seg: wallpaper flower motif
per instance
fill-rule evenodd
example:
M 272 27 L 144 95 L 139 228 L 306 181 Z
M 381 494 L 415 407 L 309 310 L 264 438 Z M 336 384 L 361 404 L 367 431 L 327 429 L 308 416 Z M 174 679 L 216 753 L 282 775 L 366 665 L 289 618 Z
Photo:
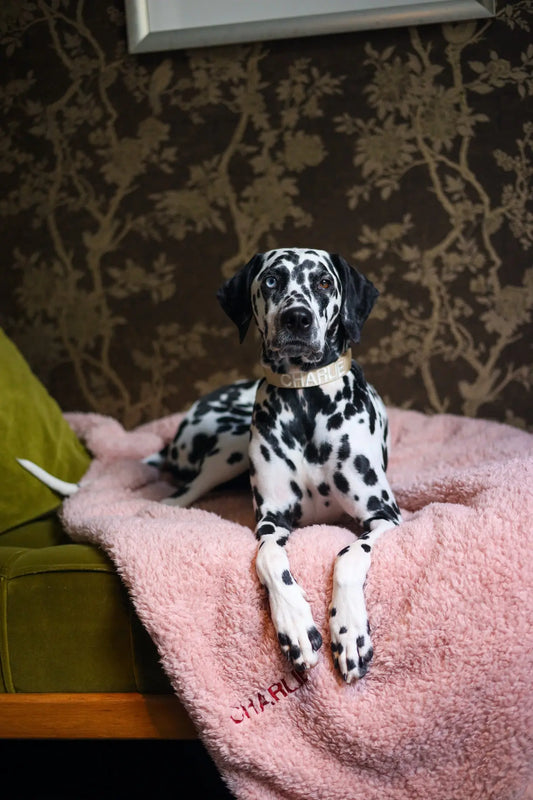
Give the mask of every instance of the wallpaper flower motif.
M 236 334 L 215 303 L 215 288 L 258 251 L 282 245 L 308 245 L 340 252 L 375 281 L 382 294 L 356 355 L 389 403 L 421 409 L 487 416 L 521 425 L 530 424 L 533 211 L 531 193 L 533 123 L 528 112 L 533 92 L 532 1 L 502 4 L 494 20 L 138 56 L 126 53 L 122 4 L 96 5 L 77 0 L 7 1 L 0 7 L 2 135 L 0 141 L 4 266 L 0 321 L 64 408 L 91 409 L 116 416 L 129 426 L 186 406 L 201 392 L 228 380 L 257 374 L 257 342 L 252 333 L 239 349 Z

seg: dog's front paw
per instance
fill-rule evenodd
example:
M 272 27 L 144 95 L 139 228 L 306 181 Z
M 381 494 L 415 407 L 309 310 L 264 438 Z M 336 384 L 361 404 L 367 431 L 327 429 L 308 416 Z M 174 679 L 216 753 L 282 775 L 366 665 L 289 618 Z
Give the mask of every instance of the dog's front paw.
M 317 652 L 320 648 L 322 644 L 322 637 L 314 624 L 299 636 L 292 636 L 287 633 L 278 632 L 278 640 L 282 651 L 291 663 L 295 670 L 302 672 L 315 666 L 318 661 L 318 656 Z
M 309 605 L 300 586 L 291 578 L 291 583 L 286 576 L 284 586 L 276 585 L 269 590 L 269 596 L 271 615 L 281 649 L 296 671 L 304 671 L 313 667 L 318 663 L 318 651 L 322 644 L 322 637 L 315 625 Z
M 343 592 L 337 592 L 332 601 L 329 611 L 329 619 L 331 639 L 331 647 L 334 663 L 345 682 L 349 683 L 364 676 L 368 670 L 373 653 L 369 624 L 367 618 L 364 600 L 343 596 Z
M 269 596 L 271 615 L 281 649 L 296 671 L 304 671 L 313 667 L 318 663 L 318 651 L 322 644 L 322 637 L 315 625 L 309 605 L 300 586 L 291 577 L 291 583 L 286 576 L 284 586 L 273 586 L 269 591 Z

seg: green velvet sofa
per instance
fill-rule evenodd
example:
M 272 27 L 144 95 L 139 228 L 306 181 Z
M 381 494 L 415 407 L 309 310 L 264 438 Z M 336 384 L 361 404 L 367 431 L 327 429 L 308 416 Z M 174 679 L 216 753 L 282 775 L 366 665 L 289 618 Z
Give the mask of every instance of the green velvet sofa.
M 90 457 L 65 420 L 59 408 L 29 368 L 19 351 L 0 329 L 0 479 L 3 487 L 0 496 L 0 738 L 107 738 L 194 738 L 194 730 L 161 668 L 155 646 L 137 618 L 126 591 L 107 556 L 95 546 L 71 542 L 63 529 L 58 514 L 61 499 L 20 467 L 15 458 L 28 458 L 68 481 L 79 481 L 90 463 Z

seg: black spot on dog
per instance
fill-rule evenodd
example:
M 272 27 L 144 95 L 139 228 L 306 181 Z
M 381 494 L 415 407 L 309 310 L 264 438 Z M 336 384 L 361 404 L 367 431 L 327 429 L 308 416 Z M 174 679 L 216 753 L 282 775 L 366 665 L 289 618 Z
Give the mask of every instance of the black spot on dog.
M 361 547 L 363 550 L 364 551 L 368 553 L 371 552 L 371 546 L 367 544 L 362 544 Z
M 278 633 L 278 641 L 281 647 L 289 647 L 291 643 L 290 639 L 287 635 L 287 634 L 282 633 Z
M 250 433 L 250 423 L 242 423 L 234 428 L 231 432 L 233 436 L 244 436 Z
M 339 631 L 340 634 L 344 634 L 347 633 L 347 628 L 344 626 L 342 626 Z
M 170 495 L 173 498 L 177 498 L 181 496 L 187 492 L 188 490 L 188 484 L 189 482 L 187 480 L 186 484 L 178 488 L 175 492 Z M 196 476 L 196 474 L 193 474 L 192 479 L 193 480 Z
M 322 637 L 317 628 L 313 626 L 307 632 L 308 637 L 312 647 L 313 651 L 318 651 L 322 645 Z
M 386 471 L 388 464 L 388 453 L 387 449 L 385 445 L 382 445 L 382 465 L 383 471 Z
M 302 512 L 302 507 L 300 503 L 296 503 L 291 509 L 292 519 L 294 523 L 295 524 L 299 522 L 301 520 L 303 511 Z
M 276 527 L 273 523 L 269 522 L 263 522 L 258 528 L 256 534 L 257 537 L 261 537 L 266 535 L 270 535 L 276 532 Z
M 291 660 L 296 661 L 301 657 L 301 650 L 299 646 L 295 645 L 291 645 L 289 652 L 289 657 L 290 655 Z M 295 667 L 298 669 L 298 666 Z
M 350 402 L 348 402 L 345 407 L 344 410 L 344 418 L 347 420 L 351 419 L 352 417 L 356 415 L 357 411 L 354 404 Z
M 351 546 L 346 546 L 345 548 L 341 549 L 342 550 L 338 552 L 337 557 L 339 557 L 345 554 L 349 551 L 350 547 Z
M 266 524 L 270 524 L 276 528 L 284 528 L 287 532 L 287 536 L 292 529 L 293 525 L 291 513 L 290 511 L 284 510 L 286 511 L 268 512 L 263 516 L 259 516 L 259 520 L 261 520 L 261 525 Z
M 340 412 L 336 412 L 338 413 L 332 415 L 329 419 L 326 426 L 328 430 L 337 430 L 342 426 L 343 422 L 343 416 Z
M 367 510 L 375 512 L 371 517 L 365 520 L 363 526 L 364 530 L 371 530 L 371 523 L 376 520 L 387 520 L 393 522 L 394 524 L 398 524 L 400 519 L 400 512 L 396 503 L 389 503 L 377 496 L 371 496 L 368 501 L 367 506 Z
M 256 408 L 254 412 L 253 421 L 259 433 L 266 443 L 266 446 L 276 455 L 285 462 L 291 471 L 296 472 L 296 468 L 294 462 L 289 457 L 287 453 L 287 449 L 295 449 L 296 440 L 290 425 L 286 425 L 279 431 L 277 425 L 281 412 L 281 403 L 278 397 L 271 393 L 261 408 Z M 284 446 L 282 447 L 278 438 L 278 433 L 280 433 Z
M 365 642 L 365 637 L 361 635 L 362 636 L 358 636 L 356 640 L 356 644 L 358 648 L 362 648 L 364 646 Z
M 184 469 L 172 463 L 168 463 L 166 467 L 170 472 L 178 483 L 185 484 L 180 487 L 176 493 L 171 496 L 178 497 L 188 491 L 188 487 L 197 477 L 200 473 L 200 469 Z
M 207 456 L 217 453 L 218 435 L 210 435 L 199 433 L 194 436 L 192 443 L 192 448 L 189 454 L 188 459 L 191 464 L 204 461 Z
M 367 395 L 367 399 L 366 406 L 368 413 L 369 420 L 368 421 L 370 434 L 373 435 L 375 430 L 376 416 L 376 412 L 375 405 L 370 395 Z
M 318 448 L 313 442 L 309 442 L 304 451 L 304 457 L 308 463 L 320 465 L 327 463 L 332 451 L 332 446 L 327 442 L 322 442 Z
M 260 450 L 263 457 L 265 461 L 269 462 L 270 460 L 270 451 L 265 445 L 261 445 Z
M 359 676 L 361 679 L 367 673 L 368 669 L 368 667 L 364 659 L 360 657 L 358 660 L 358 664 Z
M 343 380 L 344 384 L 342 392 L 342 395 L 345 400 L 350 400 L 352 396 L 352 388 L 350 383 L 346 377 L 344 377 Z
M 337 410 L 337 402 L 323 391 L 320 387 L 315 387 L 304 391 L 304 396 L 307 412 L 310 419 L 315 420 L 318 415 L 324 415 L 331 417 Z
M 261 515 L 261 511 L 260 510 L 264 500 L 262 496 L 256 486 L 254 486 L 252 491 L 255 503 L 257 510 L 257 514 Z
M 303 495 L 302 491 L 300 487 L 295 481 L 291 481 L 290 483 L 290 487 L 293 492 L 298 499 L 302 499 Z
M 376 511 L 380 509 L 382 505 L 381 499 L 375 496 L 372 496 L 368 499 L 367 504 L 367 510 L 370 511 Z
M 348 493 L 350 488 L 349 483 L 343 473 L 338 471 L 334 473 L 333 479 L 337 489 L 344 494 Z
M 243 454 L 240 452 L 234 452 L 228 457 L 227 462 L 228 464 L 232 464 L 237 463 L 243 460 Z
M 371 486 L 375 485 L 378 481 L 376 473 L 371 467 L 364 475 L 363 479 L 366 485 Z
M 348 434 L 344 434 L 342 437 L 341 442 L 338 453 L 338 457 L 341 461 L 345 461 L 349 458 L 351 450 L 349 440 Z
M 330 609 L 329 616 L 332 617 L 336 616 L 337 611 L 335 606 Z
M 330 488 L 328 484 L 324 482 L 317 487 L 317 490 L 321 496 L 328 496 L 330 492 Z
M 292 585 L 293 583 L 293 579 L 289 570 L 284 570 L 282 574 L 282 578 L 283 582 L 287 585 Z
M 366 456 L 362 455 L 357 455 L 354 460 L 354 465 L 356 469 L 361 475 L 365 475 L 370 467 L 370 461 Z

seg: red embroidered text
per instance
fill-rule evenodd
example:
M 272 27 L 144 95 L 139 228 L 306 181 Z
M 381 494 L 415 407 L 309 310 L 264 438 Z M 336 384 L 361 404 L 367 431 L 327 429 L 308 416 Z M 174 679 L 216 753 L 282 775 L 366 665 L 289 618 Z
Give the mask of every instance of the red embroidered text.
M 300 674 L 293 670 L 290 677 L 284 678 L 273 684 L 263 691 L 259 691 L 254 693 L 243 703 L 237 706 L 232 709 L 231 718 L 237 725 L 248 719 L 250 719 L 262 713 L 267 706 L 271 705 L 275 705 L 281 700 L 288 697 L 299 689 L 308 681 L 306 674 Z

